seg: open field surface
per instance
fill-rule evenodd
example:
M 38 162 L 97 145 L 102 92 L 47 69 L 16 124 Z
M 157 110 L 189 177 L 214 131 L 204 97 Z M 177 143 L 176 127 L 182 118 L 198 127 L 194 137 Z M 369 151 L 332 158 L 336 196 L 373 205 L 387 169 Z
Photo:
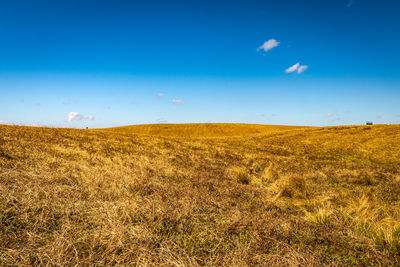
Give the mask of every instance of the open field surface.
M 400 266 L 400 125 L 327 127 L 295 127 L 229 124 L 191 124 L 187 125 L 145 125 L 96 130 L 59 129 L 0 125 L 0 265 L 167 265 L 211 265 L 244 266 L 248 265 L 307 266 L 333 265 L 340 266 Z
M 134 135 L 149 136 L 183 138 L 199 138 L 242 137 L 252 135 L 268 134 L 302 128 L 310 128 L 308 127 L 291 126 L 269 125 L 249 124 L 229 123 L 196 123 L 191 124 L 153 124 L 141 125 L 127 126 L 105 129 L 110 131 Z

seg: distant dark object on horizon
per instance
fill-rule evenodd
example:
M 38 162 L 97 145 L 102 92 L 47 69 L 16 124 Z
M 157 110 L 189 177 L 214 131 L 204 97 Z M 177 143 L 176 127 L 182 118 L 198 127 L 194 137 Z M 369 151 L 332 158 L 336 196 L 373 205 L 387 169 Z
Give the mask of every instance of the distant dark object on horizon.
M 85 128 L 88 129 L 88 127 Z
M 373 122 L 372 121 L 368 121 L 367 120 L 366 125 L 373 125 Z

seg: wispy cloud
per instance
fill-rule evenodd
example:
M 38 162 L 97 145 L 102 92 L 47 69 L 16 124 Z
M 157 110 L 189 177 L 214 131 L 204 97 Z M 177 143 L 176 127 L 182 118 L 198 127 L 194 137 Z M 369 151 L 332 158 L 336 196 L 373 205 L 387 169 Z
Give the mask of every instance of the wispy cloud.
M 186 102 L 184 100 L 180 99 L 174 99 L 171 101 L 175 104 L 183 104 Z
M 327 117 L 331 117 L 333 114 L 329 112 L 324 115 Z
M 354 2 L 353 0 L 349 0 L 349 1 L 346 7 L 348 8 L 352 6 Z
M 286 73 L 290 73 L 295 71 L 299 68 L 300 64 L 301 63 L 297 63 L 285 70 Z
M 270 39 L 270 40 L 264 42 L 261 46 L 257 48 L 257 51 L 264 50 L 262 51 L 266 52 L 274 48 L 275 47 L 279 46 L 280 42 L 278 42 L 278 41 L 274 39 Z
M 7 124 L 7 122 L 5 121 L 0 120 L 0 124 Z
M 298 73 L 300 74 L 307 70 L 308 69 L 308 65 L 301 65 L 303 66 L 299 66 L 299 68 L 297 70 Z
M 161 124 L 165 123 L 169 122 L 168 121 L 161 117 L 161 118 L 156 119 L 156 122 Z
M 163 98 L 164 94 L 162 93 L 157 93 L 156 99 L 159 100 L 161 100 Z
M 86 115 L 80 114 L 77 112 L 69 112 L 66 117 L 66 121 L 69 122 L 76 120 L 76 121 L 87 120 L 94 120 L 94 116 L 92 115 Z
M 299 61 L 298 63 L 297 63 L 285 70 L 286 73 L 291 73 L 297 71 L 298 74 L 300 74 L 307 70 L 308 69 L 308 65 L 300 65 Z

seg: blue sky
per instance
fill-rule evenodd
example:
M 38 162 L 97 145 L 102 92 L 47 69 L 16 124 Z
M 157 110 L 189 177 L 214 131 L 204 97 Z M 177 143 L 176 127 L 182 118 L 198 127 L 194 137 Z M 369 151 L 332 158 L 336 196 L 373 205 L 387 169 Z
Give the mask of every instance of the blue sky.
M 400 123 L 400 0 L 350 0 L 176 1 L 46 1 L 2 0 L 0 6 L 0 122 L 30 125 L 30 124 L 64 127 L 106 127 L 144 123 L 227 122 L 303 125 L 328 125 L 363 124 L 369 120 L 375 123 Z

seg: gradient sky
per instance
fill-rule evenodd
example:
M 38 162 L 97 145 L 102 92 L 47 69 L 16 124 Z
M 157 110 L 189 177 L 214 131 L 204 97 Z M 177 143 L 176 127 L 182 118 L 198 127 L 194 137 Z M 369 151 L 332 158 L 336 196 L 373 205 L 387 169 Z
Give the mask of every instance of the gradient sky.
M 227 122 L 303 125 L 333 125 L 375 123 L 400 123 L 400 0 L 348 0 L 178 1 L 84 1 L 1 0 L 0 8 L 0 122 L 13 124 L 57 126 L 62 127 L 106 127 L 144 123 Z

